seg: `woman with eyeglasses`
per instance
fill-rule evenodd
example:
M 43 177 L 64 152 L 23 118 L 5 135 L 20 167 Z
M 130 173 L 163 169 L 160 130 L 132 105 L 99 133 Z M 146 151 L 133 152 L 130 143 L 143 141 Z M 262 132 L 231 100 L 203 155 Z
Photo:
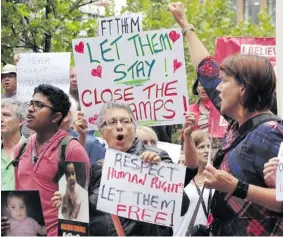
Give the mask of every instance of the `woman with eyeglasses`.
M 145 146 L 136 136 L 136 131 L 137 123 L 130 107 L 124 104 L 114 102 L 110 102 L 101 109 L 97 122 L 97 125 L 100 131 L 102 137 L 108 144 L 110 148 L 131 154 L 139 156 L 145 161 L 152 163 L 156 163 L 160 161 L 173 162 L 167 153 L 155 147 Z M 106 235 L 110 236 L 117 235 L 111 219 L 110 215 L 106 213 L 97 210 L 96 207 L 98 196 L 103 162 L 99 161 L 92 165 L 91 170 L 91 179 L 89 187 L 90 213 L 89 235 Z M 126 236 L 134 235 L 145 236 L 172 236 L 173 232 L 172 228 L 163 226 L 146 223 L 119 217 L 121 223 Z M 197 172 L 198 160 L 193 158 L 186 163 L 191 169 L 187 169 L 186 176 L 186 184 L 194 177 Z M 184 195 L 182 207 L 182 215 L 184 215 L 189 205 L 187 197 Z
M 152 146 L 145 146 L 136 136 L 137 122 L 132 111 L 128 105 L 122 103 L 112 102 L 108 102 L 101 110 L 96 124 L 100 132 L 101 136 L 107 143 L 109 148 L 135 155 L 140 156 L 140 158 L 149 163 L 157 163 L 161 161 L 173 163 L 168 154 L 164 151 Z M 92 165 L 91 170 L 91 174 L 89 188 L 89 207 L 90 211 L 89 234 L 91 236 L 116 236 L 117 234 L 111 218 L 110 214 L 97 210 L 97 204 L 103 165 L 103 160 L 99 160 Z M 134 235 L 141 236 L 173 236 L 173 229 L 169 227 L 142 222 L 120 217 L 119 217 L 123 230 L 126 236 L 130 236 Z M 184 186 L 186 186 L 193 178 L 197 174 L 198 168 L 198 161 L 196 153 L 193 151 L 189 157 L 186 157 L 186 172 Z M 188 209 L 189 203 L 187 195 L 183 194 L 182 206 L 180 216 L 184 215 Z M 57 191 L 51 201 L 53 206 L 59 207 L 61 203 L 61 199 L 60 195 Z M 193 129 L 193 124 L 189 122 L 190 125 L 186 124 L 186 129 L 185 134 L 189 136 Z M 187 147 L 194 145 L 187 141 Z

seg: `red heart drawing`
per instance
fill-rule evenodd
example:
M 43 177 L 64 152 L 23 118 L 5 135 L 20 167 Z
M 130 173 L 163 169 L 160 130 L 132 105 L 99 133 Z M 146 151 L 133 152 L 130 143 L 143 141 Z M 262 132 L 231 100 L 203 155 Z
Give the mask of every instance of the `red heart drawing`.
M 96 77 L 100 77 L 101 79 L 102 72 L 102 68 L 99 64 L 99 67 L 98 65 L 96 69 L 92 69 L 91 74 L 92 76 Z
M 75 51 L 78 53 L 82 53 L 83 55 L 84 51 L 84 42 L 81 41 L 79 44 L 75 45 Z
M 173 42 L 174 43 L 180 38 L 180 34 L 179 34 L 174 30 L 170 32 L 169 35 L 170 38 Z
M 182 66 L 182 62 L 178 62 L 178 60 L 176 59 L 174 59 L 173 63 L 174 69 L 174 74 L 175 72 L 175 71 L 181 67 Z
M 89 118 L 89 120 L 88 120 L 90 124 L 96 124 L 96 119 L 97 121 L 98 116 L 96 113 L 94 116 Z

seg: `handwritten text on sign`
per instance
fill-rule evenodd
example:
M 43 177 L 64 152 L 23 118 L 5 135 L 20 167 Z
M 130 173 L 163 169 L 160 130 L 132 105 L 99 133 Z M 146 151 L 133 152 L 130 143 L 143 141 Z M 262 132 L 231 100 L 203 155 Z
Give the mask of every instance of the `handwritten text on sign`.
M 89 123 L 89 129 L 95 125 L 98 114 L 103 104 L 111 100 L 123 102 L 129 104 L 135 116 L 138 121 L 147 121 L 146 125 L 154 125 L 183 123 L 184 118 L 183 114 L 187 109 L 187 90 L 183 43 L 180 30 L 163 30 L 161 31 L 152 31 L 115 36 L 79 39 L 73 40 L 73 47 L 78 76 L 78 84 L 81 106 Z
M 104 18 L 100 18 L 98 22 L 98 35 L 101 36 L 118 35 L 122 34 L 138 32 L 142 32 L 142 14 L 131 14 L 129 15 L 124 15 L 112 17 Z
M 143 162 L 139 157 L 110 149 L 108 149 L 105 157 L 99 193 L 99 197 L 97 207 L 99 210 L 127 218 L 160 225 L 173 226 L 178 222 L 180 218 L 184 184 L 185 172 L 185 167 L 174 164 L 169 164 L 162 162 L 159 164 L 151 164 Z
M 35 87 L 41 84 L 49 84 L 57 87 L 63 90 L 64 92 L 69 93 L 69 89 L 70 85 L 69 79 L 70 57 L 70 53 L 28 53 L 24 54 L 20 54 L 20 59 L 17 65 L 17 100 L 27 101 L 31 100 Z
M 280 159 L 278 167 L 276 173 L 276 200 L 279 201 L 283 201 L 283 143 L 282 141 L 279 152 L 278 157 Z

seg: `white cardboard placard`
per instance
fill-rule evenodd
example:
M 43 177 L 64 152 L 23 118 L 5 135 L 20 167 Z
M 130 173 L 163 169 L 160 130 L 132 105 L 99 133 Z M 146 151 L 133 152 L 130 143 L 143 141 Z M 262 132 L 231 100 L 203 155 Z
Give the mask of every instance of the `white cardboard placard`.
M 183 42 L 182 35 L 180 29 L 171 29 L 167 30 L 152 31 L 104 37 L 88 38 L 77 39 L 73 40 L 73 48 L 75 61 L 78 77 L 78 85 L 81 107 L 88 122 L 88 129 L 96 129 L 96 121 L 101 108 L 107 102 L 113 100 L 119 102 L 127 103 L 131 108 L 135 116 L 138 121 L 143 121 L 140 125 L 154 126 L 161 125 L 179 124 L 184 122 L 184 117 L 183 113 L 188 110 L 187 86 Z
M 17 99 L 21 101 L 27 101 L 31 100 L 34 90 L 34 88 L 41 84 L 49 84 L 57 87 L 61 89 L 66 93 L 69 94 L 70 80 L 69 81 L 70 65 L 70 53 L 25 53 L 20 55 L 20 59 L 17 65 Z
M 107 36 L 124 34 L 129 33 L 142 32 L 142 17 L 143 19 L 142 13 L 137 13 L 133 14 L 125 15 L 111 17 L 103 18 L 99 18 L 98 23 L 98 31 L 97 31 L 99 36 Z
M 279 151 L 278 156 L 280 160 L 279 163 L 276 173 L 276 200 L 279 201 L 283 201 L 283 141 L 280 146 L 280 150 Z
M 137 156 L 110 149 L 107 149 L 104 162 L 97 206 L 98 210 L 134 220 L 173 227 L 180 220 L 185 175 L 186 167 L 174 164 L 170 164 L 162 162 L 158 164 L 153 164 L 145 163 Z
M 158 148 L 163 150 L 167 152 L 172 160 L 173 160 L 174 163 L 178 163 L 179 159 L 180 159 L 181 149 L 181 145 L 158 141 L 157 146 Z

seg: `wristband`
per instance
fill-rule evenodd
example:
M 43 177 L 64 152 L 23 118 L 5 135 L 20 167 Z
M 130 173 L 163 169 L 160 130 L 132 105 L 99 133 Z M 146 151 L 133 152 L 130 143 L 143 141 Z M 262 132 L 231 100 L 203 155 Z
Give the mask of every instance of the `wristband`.
M 182 29 L 182 33 L 184 37 L 186 33 L 191 30 L 192 31 L 194 31 L 194 26 L 191 24 L 188 25 L 188 26 Z
M 232 194 L 232 195 L 242 199 L 245 199 L 247 196 L 248 192 L 249 184 L 245 182 L 243 182 L 239 180 L 237 184 L 236 188 Z

